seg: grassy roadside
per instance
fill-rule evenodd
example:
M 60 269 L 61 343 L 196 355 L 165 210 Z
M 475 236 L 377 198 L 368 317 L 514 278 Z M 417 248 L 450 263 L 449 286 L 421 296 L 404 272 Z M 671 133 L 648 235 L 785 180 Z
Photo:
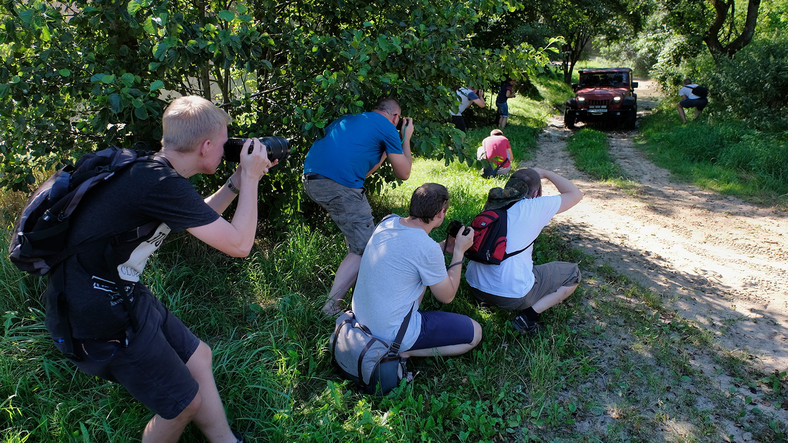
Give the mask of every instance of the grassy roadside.
M 640 132 L 642 136 L 639 142 L 654 163 L 669 170 L 676 176 L 710 190 L 737 197 L 756 203 L 788 209 L 788 138 L 785 133 L 762 132 L 747 126 L 742 122 L 721 119 L 719 115 L 701 114 L 698 120 L 691 120 L 685 125 L 681 125 L 674 102 L 663 102 L 652 114 L 641 120 Z
M 659 297 L 574 250 L 566 239 L 548 227 L 536 243 L 535 261 L 567 260 L 579 262 L 585 279 L 572 298 L 545 313 L 547 332 L 536 337 L 521 337 L 508 325 L 509 313 L 473 304 L 464 283 L 455 302 L 444 309 L 467 314 L 482 323 L 484 338 L 479 347 L 465 356 L 443 359 L 411 359 L 410 366 L 417 374 L 416 381 L 380 399 L 361 395 L 334 374 L 326 343 L 334 322 L 319 313 L 337 265 L 344 255 L 343 239 L 331 222 L 316 225 L 297 224 L 264 240 L 247 261 L 230 259 L 186 237 L 168 241 L 149 265 L 145 281 L 162 300 L 214 350 L 215 373 L 231 422 L 252 441 L 720 441 L 746 432 L 755 441 L 786 440 L 786 428 L 758 406 L 788 401 L 788 376 L 755 373 L 745 358 L 720 350 L 710 336 L 664 307 Z M 41 281 L 18 273 L 4 257 L 0 261 L 2 332 L 0 336 L 0 421 L 4 441 L 125 441 L 136 438 L 151 414 L 121 388 L 78 373 L 53 350 L 43 328 L 43 311 L 35 296 L 42 290 Z M 488 189 L 505 181 L 481 179 L 478 170 L 465 165 L 418 159 L 410 180 L 374 199 L 376 219 L 388 212 L 404 213 L 412 189 L 428 180 L 445 184 L 452 195 L 449 217 L 466 221 L 481 208 Z M 521 165 L 526 164 L 539 129 L 532 120 L 548 113 L 541 104 L 519 97 L 510 105 L 513 118 L 507 132 Z M 467 147 L 471 151 L 492 127 L 469 131 Z M 695 363 L 700 359 L 713 360 L 716 373 L 703 373 Z M 182 441 L 202 441 L 198 432 L 191 426 Z M 734 391 L 721 385 L 720 378 L 736 381 Z M 439 241 L 446 233 L 440 228 L 433 236 Z M 441 308 L 433 300 L 425 308 Z

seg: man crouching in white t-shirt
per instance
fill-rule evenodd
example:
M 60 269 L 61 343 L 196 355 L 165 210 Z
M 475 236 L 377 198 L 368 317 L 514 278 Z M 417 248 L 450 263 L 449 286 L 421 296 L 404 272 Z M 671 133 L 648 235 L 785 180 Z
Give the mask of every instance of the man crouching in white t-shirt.
M 383 219 L 377 226 L 364 251 L 352 302 L 352 309 L 360 323 L 368 327 L 373 335 L 393 342 L 406 315 L 410 314 L 410 320 L 400 348 L 402 357 L 452 356 L 468 352 L 480 342 L 483 332 L 479 323 L 464 315 L 442 311 L 418 311 L 427 286 L 438 301 L 448 304 L 453 300 L 459 287 L 464 253 L 472 245 L 473 235 L 471 230 L 467 233 L 460 232 L 447 246 L 436 242 L 428 234 L 444 222 L 450 194 L 441 184 L 427 183 L 416 189 L 412 196 L 407 219 L 393 214 Z M 444 245 L 453 251 L 452 263 L 446 268 L 443 255 Z
M 504 309 L 521 311 L 512 321 L 514 327 L 521 333 L 537 333 L 542 327 L 538 320 L 541 313 L 564 300 L 576 290 L 581 278 L 577 263 L 553 262 L 534 266 L 532 256 L 533 248 L 532 244 L 522 253 L 507 258 L 497 265 L 487 264 L 471 261 L 466 272 L 466 279 L 474 296 L 479 300 Z M 503 188 L 493 188 L 489 192 L 485 210 L 502 208 L 514 202 L 507 210 L 507 253 L 523 249 L 533 241 L 554 216 L 575 206 L 582 198 L 582 192 L 567 179 L 553 172 L 538 168 L 516 170 Z M 561 194 L 553 196 L 542 196 L 541 179 L 546 179 L 553 183 Z

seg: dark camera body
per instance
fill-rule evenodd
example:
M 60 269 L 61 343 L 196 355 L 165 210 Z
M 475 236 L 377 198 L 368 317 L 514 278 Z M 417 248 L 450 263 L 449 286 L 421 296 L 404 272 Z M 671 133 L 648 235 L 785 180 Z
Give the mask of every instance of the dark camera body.
M 456 220 L 452 220 L 447 228 L 447 234 L 451 237 L 456 237 L 463 225 L 460 221 Z M 471 227 L 466 227 L 463 231 L 463 235 L 467 235 L 471 231 Z
M 289 143 L 287 139 L 279 136 L 267 136 L 259 138 L 260 142 L 266 145 L 268 158 L 272 161 L 277 160 L 283 160 L 289 156 Z M 229 138 L 223 147 L 225 160 L 236 163 L 240 161 L 240 152 L 246 139 L 236 138 Z M 251 144 L 250 151 L 251 153 Z

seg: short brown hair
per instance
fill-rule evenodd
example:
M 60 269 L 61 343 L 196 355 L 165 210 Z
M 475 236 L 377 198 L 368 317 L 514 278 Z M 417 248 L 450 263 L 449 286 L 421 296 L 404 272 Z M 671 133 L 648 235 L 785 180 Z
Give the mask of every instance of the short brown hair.
M 162 118 L 163 133 L 162 140 L 163 148 L 181 152 L 190 152 L 207 138 L 230 123 L 231 119 L 227 113 L 209 101 L 199 96 L 184 96 L 173 101 L 166 109 Z
M 409 209 L 409 215 L 419 219 L 425 223 L 430 223 L 435 216 L 443 209 L 448 208 L 449 192 L 443 185 L 435 183 L 425 183 L 414 191 L 411 198 Z

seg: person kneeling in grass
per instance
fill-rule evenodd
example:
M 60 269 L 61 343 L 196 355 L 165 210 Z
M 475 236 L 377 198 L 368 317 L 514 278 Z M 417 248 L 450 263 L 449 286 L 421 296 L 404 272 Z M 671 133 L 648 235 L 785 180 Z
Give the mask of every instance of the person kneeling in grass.
M 538 320 L 542 312 L 566 299 L 578 286 L 581 277 L 577 263 L 553 262 L 534 266 L 532 256 L 533 248 L 532 243 L 554 216 L 575 206 L 582 198 L 582 192 L 567 179 L 553 172 L 538 168 L 518 169 L 506 183 L 505 188 L 493 188 L 489 192 L 484 210 L 507 207 L 507 253 L 525 249 L 522 253 L 510 256 L 497 265 L 487 264 L 471 261 L 466 272 L 466 279 L 474 296 L 479 300 L 507 310 L 521 311 L 513 320 L 513 325 L 520 333 L 537 333 L 542 327 Z M 547 179 L 555 185 L 561 195 L 542 196 L 541 179 Z
M 443 223 L 448 208 L 449 192 L 441 184 L 427 183 L 416 189 L 412 196 L 409 209 L 409 217 L 405 218 L 392 214 L 379 223 L 364 251 L 352 301 L 352 309 L 360 323 L 368 327 L 373 335 L 389 341 L 393 341 L 406 315 L 411 317 L 400 348 L 402 357 L 452 356 L 466 353 L 478 345 L 482 336 L 481 325 L 465 315 L 441 311 L 418 311 L 427 286 L 438 301 L 448 304 L 453 300 L 459 287 L 464 253 L 472 245 L 473 232 L 462 235 L 462 231 L 446 246 L 430 238 L 429 233 Z M 443 246 L 453 250 L 452 264 L 447 268 L 444 263 Z

